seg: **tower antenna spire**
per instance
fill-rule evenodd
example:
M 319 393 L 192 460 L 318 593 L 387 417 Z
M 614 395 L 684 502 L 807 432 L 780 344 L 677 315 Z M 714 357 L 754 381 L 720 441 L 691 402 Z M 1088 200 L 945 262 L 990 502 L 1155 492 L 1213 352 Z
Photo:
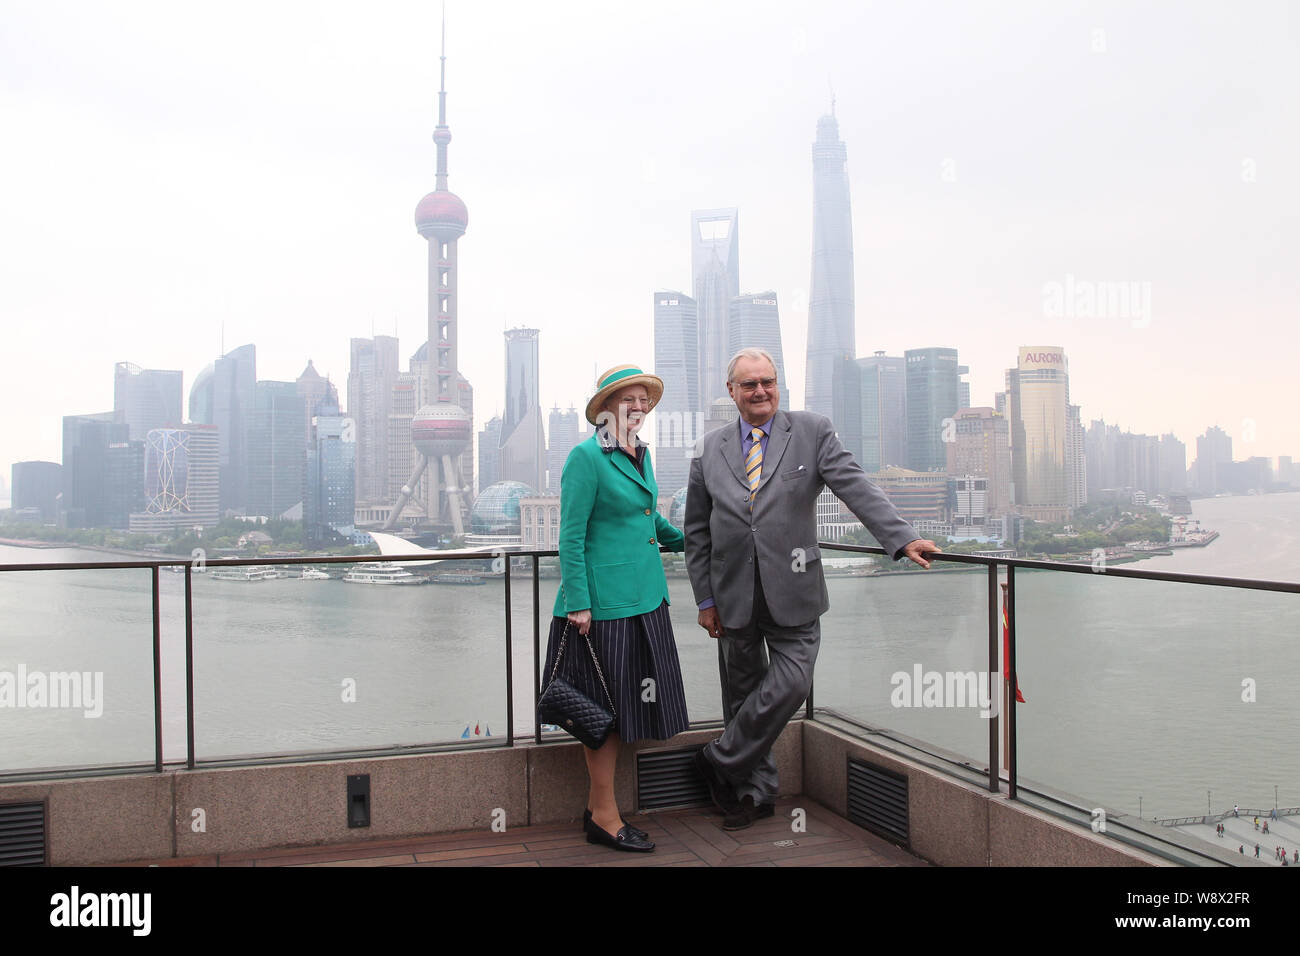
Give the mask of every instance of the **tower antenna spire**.
M 440 85 L 438 109 L 438 122 L 434 137 L 437 149 L 436 190 L 447 190 L 447 146 L 451 138 L 446 119 L 445 50 L 445 2 L 442 8 L 440 62 Z

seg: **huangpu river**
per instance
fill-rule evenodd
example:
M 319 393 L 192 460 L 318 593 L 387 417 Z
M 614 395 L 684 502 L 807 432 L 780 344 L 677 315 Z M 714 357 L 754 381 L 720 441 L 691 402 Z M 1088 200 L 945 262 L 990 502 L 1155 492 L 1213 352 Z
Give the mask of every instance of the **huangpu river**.
M 1119 812 L 1177 816 L 1242 807 L 1273 807 L 1300 805 L 1300 771 L 1295 762 L 1300 696 L 1300 595 L 1065 573 L 1019 571 L 1016 577 L 1019 685 L 1026 701 L 1017 711 L 1021 782 L 1061 791 Z M 215 580 L 210 572 L 194 575 L 195 741 L 198 758 L 415 745 L 506 734 L 506 620 L 503 583 L 395 587 L 290 579 L 251 582 Z M 149 570 L 0 572 L 0 678 L 78 672 L 83 679 L 63 707 L 0 706 L 0 771 L 153 761 L 152 630 Z M 987 577 L 976 571 L 829 578 L 831 609 L 823 618 L 814 703 L 986 766 L 988 732 L 978 699 L 957 707 L 895 706 L 916 673 L 987 671 Z M 1125 567 L 1300 582 L 1300 493 L 1193 501 L 1194 517 L 1221 534 L 1215 543 Z M 166 760 L 183 760 L 186 754 L 183 574 L 160 573 L 164 751 Z M 692 720 L 721 718 L 716 645 L 698 626 L 688 581 L 670 579 L 673 619 Z M 531 735 L 534 670 L 531 572 L 515 570 L 511 595 L 515 733 Z M 116 560 L 101 551 L 0 547 L 0 563 Z M 557 581 L 543 578 L 540 588 L 542 653 Z

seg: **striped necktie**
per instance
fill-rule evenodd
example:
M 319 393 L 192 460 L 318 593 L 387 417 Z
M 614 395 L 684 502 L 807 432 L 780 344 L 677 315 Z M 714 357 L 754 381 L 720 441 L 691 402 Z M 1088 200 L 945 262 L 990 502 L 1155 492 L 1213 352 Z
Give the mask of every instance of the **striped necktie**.
M 753 442 L 746 460 L 746 475 L 750 493 L 749 505 L 752 514 L 754 501 L 761 476 L 763 454 L 761 441 L 763 434 L 762 428 L 752 428 L 751 438 Z

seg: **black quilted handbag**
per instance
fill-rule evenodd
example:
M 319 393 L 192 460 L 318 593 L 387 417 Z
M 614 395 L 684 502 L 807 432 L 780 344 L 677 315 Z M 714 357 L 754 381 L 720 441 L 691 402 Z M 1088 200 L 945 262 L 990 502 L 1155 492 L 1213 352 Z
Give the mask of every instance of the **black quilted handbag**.
M 565 650 L 570 621 L 566 623 L 550 679 L 539 699 L 537 711 L 539 722 L 555 724 L 591 749 L 600 749 L 614 726 L 616 713 L 597 658 L 589 638 L 583 636 L 610 708 L 590 698 L 558 674 Z

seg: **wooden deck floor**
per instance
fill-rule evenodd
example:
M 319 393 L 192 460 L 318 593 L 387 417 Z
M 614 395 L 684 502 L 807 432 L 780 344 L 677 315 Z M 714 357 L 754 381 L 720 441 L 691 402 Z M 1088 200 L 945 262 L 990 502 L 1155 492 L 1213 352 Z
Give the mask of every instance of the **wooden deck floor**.
M 479 830 L 400 839 L 136 862 L 132 865 L 187 866 L 380 866 L 525 866 L 929 866 L 923 860 L 853 824 L 814 801 L 798 796 L 779 799 L 775 816 L 741 831 L 723 832 L 719 815 L 709 808 L 675 810 L 628 818 L 647 832 L 658 847 L 651 853 L 627 853 L 587 843 L 579 822 L 511 828 L 501 833 Z M 805 810 L 806 832 L 792 832 L 793 810 Z

